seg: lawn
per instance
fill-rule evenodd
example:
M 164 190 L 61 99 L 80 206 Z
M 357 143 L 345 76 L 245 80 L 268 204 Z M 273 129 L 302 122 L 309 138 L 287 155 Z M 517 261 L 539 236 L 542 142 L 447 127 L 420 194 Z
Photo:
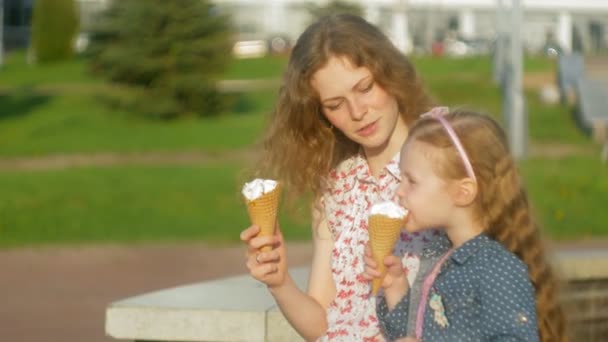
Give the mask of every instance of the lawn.
M 202 240 L 220 242 L 236 242 L 238 233 L 248 222 L 238 190 L 246 162 L 224 161 L 220 157 L 216 163 L 189 165 L 89 167 L 64 170 L 30 171 L 0 171 L 0 246 L 8 247 L 25 245 L 164 240 Z M 128 113 L 105 106 L 95 95 L 110 86 L 87 74 L 85 60 L 80 60 L 40 67 L 26 65 L 24 54 L 12 54 L 0 74 L 0 159 L 59 154 L 81 154 L 102 152 L 129 153 L 152 151 L 202 151 L 218 155 L 248 148 L 258 140 L 275 97 L 275 91 L 262 91 L 239 95 L 227 112 L 214 118 L 162 122 L 143 119 Z M 608 236 L 606 225 L 608 214 L 602 207 L 608 200 L 608 169 L 594 154 L 574 157 L 552 158 L 535 157 L 521 163 L 521 168 L 539 219 L 551 237 L 557 239 L 584 239 Z M 481 110 L 500 118 L 501 98 L 498 88 L 491 83 L 491 61 L 487 58 L 450 59 L 414 58 L 414 63 L 438 102 L 453 107 L 464 106 Z M 545 145 L 564 144 L 595 152 L 598 148 L 574 125 L 569 108 L 559 105 L 543 105 L 531 90 L 527 95 L 531 142 Z M 225 74 L 226 79 L 267 79 L 280 77 L 286 61 L 283 57 L 246 60 L 237 60 Z M 307 239 L 310 235 L 305 218 L 293 219 L 283 214 L 281 221 L 288 239 Z M 552 72 L 552 61 L 537 58 L 525 61 L 528 72 Z
M 215 163 L 204 166 L 142 166 L 99 168 L 86 168 L 57 171 L 14 172 L 0 171 L 0 186 L 3 190 L 0 196 L 0 248 L 28 244 L 45 244 L 124 241 L 133 242 L 161 240 L 174 241 L 203 240 L 218 243 L 234 242 L 242 229 L 248 225 L 246 210 L 239 193 L 242 165 Z M 285 235 L 291 239 L 302 239 L 310 237 L 310 233 L 304 220 L 294 220 L 286 216 L 281 219 L 283 225 L 290 228 Z
M 109 151 L 128 153 L 148 151 L 177 151 L 190 150 L 220 152 L 244 148 L 256 141 L 264 121 L 263 114 L 271 109 L 273 94 L 268 92 L 241 95 L 240 101 L 247 106 L 242 110 L 204 120 L 194 118 L 169 122 L 142 119 L 118 110 L 112 110 L 104 107 L 93 97 L 76 95 L 44 96 L 21 93 L 0 97 L 0 131 L 0 157 L 8 157 L 73 153 L 91 153 Z

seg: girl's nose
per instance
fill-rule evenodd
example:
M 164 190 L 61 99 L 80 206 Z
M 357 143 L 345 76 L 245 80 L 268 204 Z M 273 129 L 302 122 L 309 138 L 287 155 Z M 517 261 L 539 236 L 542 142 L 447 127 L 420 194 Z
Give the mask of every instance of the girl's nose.
M 400 202 L 402 202 L 405 196 L 405 188 L 406 186 L 404 182 L 402 182 L 397 189 L 396 194 L 399 199 Z

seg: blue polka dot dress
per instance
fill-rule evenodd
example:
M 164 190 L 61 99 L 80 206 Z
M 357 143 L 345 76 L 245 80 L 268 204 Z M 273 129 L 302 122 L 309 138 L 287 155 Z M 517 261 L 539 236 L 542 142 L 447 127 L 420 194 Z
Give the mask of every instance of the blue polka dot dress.
M 527 268 L 523 262 L 499 243 L 482 234 L 461 245 L 451 254 L 442 266 L 429 292 L 425 305 L 422 338 L 423 342 L 451 341 L 539 341 L 537 324 L 534 289 L 529 279 Z M 408 317 L 412 312 L 410 305 L 412 301 L 411 293 L 417 291 L 409 291 L 393 310 L 389 311 L 384 297 L 380 297 L 377 303 L 377 313 L 381 328 L 389 340 L 407 336 L 415 337 L 411 323 L 408 329 Z

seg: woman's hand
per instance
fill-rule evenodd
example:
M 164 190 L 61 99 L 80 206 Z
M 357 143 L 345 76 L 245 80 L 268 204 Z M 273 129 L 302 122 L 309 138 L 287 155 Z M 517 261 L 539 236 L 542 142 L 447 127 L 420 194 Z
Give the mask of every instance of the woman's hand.
M 246 261 L 246 265 L 252 277 L 264 283 L 270 288 L 279 287 L 284 284 L 287 272 L 287 268 L 286 251 L 282 234 L 277 222 L 276 232 L 275 235 L 258 237 L 259 228 L 256 224 L 249 227 L 240 234 L 241 240 L 247 244 Z M 264 246 L 270 246 L 274 249 L 268 252 L 261 252 L 260 248 Z
M 412 337 L 403 337 L 405 338 L 400 338 L 394 341 L 397 342 L 420 342 L 420 340 L 418 340 Z

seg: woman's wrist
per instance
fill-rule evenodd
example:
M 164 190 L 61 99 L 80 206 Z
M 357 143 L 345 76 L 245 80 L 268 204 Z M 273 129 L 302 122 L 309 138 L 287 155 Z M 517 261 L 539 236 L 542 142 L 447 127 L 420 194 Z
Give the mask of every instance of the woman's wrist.
M 280 284 L 271 285 L 267 285 L 267 287 L 273 297 L 277 296 L 286 289 L 292 286 L 295 286 L 295 284 L 289 273 L 287 272 L 285 276 L 284 281 Z

